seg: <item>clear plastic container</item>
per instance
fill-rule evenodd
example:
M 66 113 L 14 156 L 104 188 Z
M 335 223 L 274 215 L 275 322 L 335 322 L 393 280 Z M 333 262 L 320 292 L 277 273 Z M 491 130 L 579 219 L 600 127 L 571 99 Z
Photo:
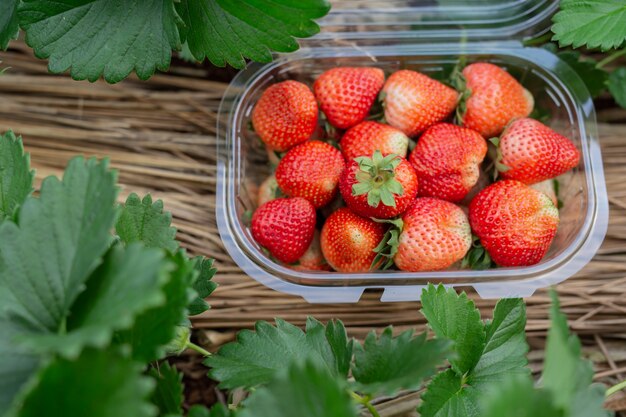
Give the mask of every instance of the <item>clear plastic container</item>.
M 220 234 L 225 247 L 238 265 L 254 279 L 275 290 L 301 296 L 310 302 L 357 302 L 365 289 L 376 288 L 384 289 L 381 301 L 419 300 L 422 288 L 429 282 L 473 287 L 482 298 L 528 297 L 537 289 L 563 281 L 574 274 L 590 261 L 604 239 L 608 221 L 608 205 L 593 102 L 583 82 L 569 66 L 547 50 L 523 47 L 523 40 L 547 32 L 558 1 L 510 1 L 477 0 L 469 8 L 466 1 L 440 0 L 439 4 L 432 1 L 340 1 L 333 3 L 333 11 L 321 21 L 322 33 L 302 43 L 304 48 L 294 54 L 279 56 L 271 65 L 252 64 L 236 77 L 228 89 L 220 107 L 218 161 L 217 217 Z M 301 272 L 276 264 L 265 255 L 242 220 L 246 211 L 255 209 L 254 190 L 269 173 L 266 150 L 248 127 L 252 108 L 264 89 L 274 83 L 287 79 L 295 79 L 310 84 L 324 70 L 338 66 L 377 66 L 388 74 L 403 67 L 434 75 L 456 63 L 462 54 L 469 62 L 488 61 L 504 67 L 516 76 L 535 96 L 536 106 L 551 113 L 548 125 L 570 138 L 582 153 L 581 163 L 574 170 L 561 177 L 560 198 L 564 203 L 557 235 L 547 256 L 538 264 L 530 267 L 500 268 L 483 271 L 461 270 L 415 273 L 392 271 L 350 274 L 334 272 Z

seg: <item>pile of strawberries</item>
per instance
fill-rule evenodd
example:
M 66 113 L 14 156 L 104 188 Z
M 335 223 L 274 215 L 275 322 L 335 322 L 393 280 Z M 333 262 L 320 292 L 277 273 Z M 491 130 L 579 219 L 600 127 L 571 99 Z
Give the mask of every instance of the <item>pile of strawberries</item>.
M 251 224 L 252 236 L 273 258 L 296 269 L 359 272 L 395 267 L 404 271 L 432 271 L 455 267 L 526 266 L 538 263 L 546 254 L 558 229 L 559 215 L 552 179 L 579 165 L 580 153 L 571 141 L 530 117 L 534 104 L 533 96 L 504 69 L 489 63 L 472 63 L 456 73 L 455 83 L 460 91 L 416 71 L 400 70 L 387 77 L 381 69 L 369 67 L 338 67 L 320 74 L 312 88 L 293 79 L 275 84 L 265 90 L 252 112 L 253 129 L 270 151 L 282 155 L 274 174 L 261 184 Z M 385 115 L 373 115 L 380 103 Z M 320 134 L 322 123 L 328 128 Z

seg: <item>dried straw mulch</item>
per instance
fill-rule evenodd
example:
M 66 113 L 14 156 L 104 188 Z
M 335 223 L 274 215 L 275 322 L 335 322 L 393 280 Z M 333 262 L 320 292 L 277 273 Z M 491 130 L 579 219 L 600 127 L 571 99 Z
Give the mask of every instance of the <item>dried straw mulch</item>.
M 148 83 L 130 80 L 114 86 L 99 83 L 75 82 L 66 77 L 49 75 L 43 62 L 34 59 L 20 43 L 8 52 L 0 54 L 0 58 L 10 69 L 0 79 L 0 131 L 11 129 L 23 136 L 37 173 L 37 181 L 48 175 L 59 175 L 68 160 L 76 154 L 109 156 L 113 167 L 119 170 L 123 199 L 129 192 L 150 193 L 165 201 L 166 208 L 172 212 L 180 241 L 192 252 L 215 258 L 220 273 L 216 279 L 220 286 L 210 300 L 214 308 L 194 321 L 201 340 L 212 348 L 231 339 L 238 329 L 251 327 L 256 320 L 269 320 L 278 316 L 301 325 L 309 314 L 323 321 L 337 316 L 347 324 L 350 334 L 360 338 L 368 331 L 392 324 L 399 329 L 410 328 L 423 329 L 424 321 L 418 311 L 419 303 L 381 303 L 375 293 L 368 294 L 356 305 L 311 305 L 298 298 L 277 293 L 263 287 L 243 274 L 224 251 L 215 224 L 215 128 L 218 106 L 226 84 L 208 79 L 216 77 L 212 69 L 175 65 L 170 75 L 157 75 Z M 599 112 L 600 119 L 614 122 L 600 127 L 611 207 L 610 224 L 608 236 L 599 254 L 581 273 L 557 287 L 572 328 L 583 338 L 586 351 L 596 364 L 597 379 L 611 384 L 626 377 L 626 197 L 626 123 L 626 112 L 612 108 Z M 540 291 L 528 300 L 528 332 L 534 368 L 540 370 L 541 351 L 548 326 L 549 299 L 545 291 Z M 416 397 L 410 395 L 382 406 L 386 415 L 411 406 Z M 495 303 L 476 299 L 478 305 L 487 317 Z M 626 409 L 626 401 L 618 398 L 610 406 Z

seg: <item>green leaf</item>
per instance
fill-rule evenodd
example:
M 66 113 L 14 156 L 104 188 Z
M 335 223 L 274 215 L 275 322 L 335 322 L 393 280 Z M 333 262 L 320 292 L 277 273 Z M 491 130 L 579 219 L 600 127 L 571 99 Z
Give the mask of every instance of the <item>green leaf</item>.
M 597 63 L 595 60 L 581 55 L 578 51 L 563 51 L 556 54 L 562 59 L 578 74 L 585 84 L 592 97 L 596 97 L 606 90 L 609 74 L 604 70 L 596 67 Z
M 63 73 L 69 69 L 73 79 L 95 81 L 102 76 L 109 83 L 120 82 L 134 70 L 139 78 L 145 80 L 152 76 L 156 69 L 164 71 L 169 68 L 172 49 L 180 50 L 181 42 L 177 25 L 182 23 L 175 9 L 173 0 L 22 0 L 18 12 L 20 25 L 26 33 L 26 41 L 33 49 L 38 58 L 49 59 L 49 70 L 54 73 Z
M 277 318 L 275 327 L 264 321 L 257 322 L 255 326 L 256 332 L 244 330 L 237 335 L 237 341 L 225 345 L 214 355 L 207 358 L 204 363 L 212 368 L 209 373 L 210 377 L 220 382 L 220 388 L 230 389 L 240 387 L 248 388 L 269 382 L 278 371 L 284 368 L 286 363 L 312 358 L 316 363 L 324 364 L 332 375 L 346 375 L 347 371 L 348 356 L 352 356 L 352 342 L 341 334 L 346 332 L 341 322 L 336 322 L 330 331 L 315 319 L 307 318 L 306 334 L 299 328 Z
M 494 417 L 511 416 L 513 411 L 515 417 L 565 417 L 564 412 L 555 405 L 550 392 L 542 389 L 534 389 L 532 379 L 528 376 L 512 375 L 493 387 L 493 390 L 483 397 L 481 401 L 483 413 L 481 417 Z
M 422 402 L 419 408 L 420 417 L 464 417 L 468 416 L 477 417 L 483 417 L 480 413 L 479 406 L 477 405 L 479 398 L 476 391 L 471 387 L 463 387 L 464 383 L 462 377 L 456 374 L 451 368 L 435 376 L 430 382 L 426 391 L 422 396 Z
M 58 359 L 53 361 L 38 374 L 38 381 L 24 398 L 19 417 L 40 417 L 44 415 L 48 417 L 117 417 L 121 416 L 151 417 L 156 415 L 156 409 L 148 400 L 154 386 L 154 381 L 150 378 L 142 375 L 143 366 L 124 357 L 112 350 L 85 350 L 77 360 Z
M 115 220 L 114 204 L 117 192 L 114 173 L 108 170 L 108 162 L 75 158 L 69 164 L 61 181 L 54 177 L 46 178 L 43 182 L 39 198 L 29 197 L 21 207 L 18 224 L 5 221 L 0 227 L 0 306 L 34 329 L 56 332 L 67 315 L 78 294 L 84 290 L 86 280 L 99 264 L 112 239 L 110 232 Z
M 260 62 L 270 62 L 272 58 L 271 50 L 279 52 L 291 52 L 298 49 L 298 44 L 294 37 L 309 37 L 319 32 L 319 26 L 312 20 L 325 16 L 331 6 L 327 0 L 251 0 L 244 2 L 233 0 L 182 0 L 175 5 L 186 26 L 181 35 L 186 39 L 193 56 L 201 62 L 205 57 L 218 66 L 230 65 L 241 70 L 245 65 L 245 57 Z
M 2 0 L 0 3 L 0 49 L 6 50 L 10 40 L 17 39 L 19 29 L 18 22 L 17 13 L 18 0 Z
M 193 405 L 189 410 L 187 417 L 235 417 L 235 412 L 231 410 L 222 403 L 216 403 L 209 411 L 205 406 L 201 405 Z
M 164 259 L 161 252 L 154 249 L 146 248 L 138 244 L 133 244 L 125 248 L 116 244 L 106 255 L 103 262 L 87 280 L 85 292 L 81 293 L 73 305 L 67 318 L 66 332 L 29 332 L 18 339 L 33 352 L 44 353 L 58 353 L 69 358 L 76 358 L 85 346 L 103 348 L 109 344 L 115 330 L 130 328 L 140 313 L 156 305 L 164 304 L 165 298 L 158 287 L 164 279 L 169 265 Z
M 611 94 L 615 100 L 622 108 L 626 108 L 626 67 L 620 67 L 611 73 L 609 77 L 608 86 L 609 90 Z
M 352 189 L 352 195 L 357 196 L 365 194 L 369 192 L 372 188 L 371 184 L 368 182 L 361 182 L 353 184 Z
M 423 379 L 435 373 L 436 369 L 450 353 L 451 342 L 442 339 L 426 340 L 426 333 L 414 337 L 411 330 L 402 333 L 396 337 L 392 337 L 392 326 L 386 328 L 378 339 L 374 331 L 370 332 L 366 338 L 362 348 L 359 344 L 355 352 L 355 362 L 352 370 L 358 391 L 368 394 L 393 394 L 402 389 L 413 389 L 419 387 L 422 383 Z
M 459 374 L 463 374 L 472 369 L 479 361 L 486 342 L 485 330 L 478 310 L 472 301 L 468 299 L 465 293 L 458 295 L 452 288 L 447 290 L 440 284 L 437 288 L 431 284 L 422 292 L 422 312 L 428 321 L 429 325 L 439 338 L 445 338 L 454 341 L 457 358 L 450 360 L 453 369 Z
M 213 266 L 213 259 L 209 259 L 198 256 L 194 259 L 195 263 L 194 269 L 199 273 L 193 284 L 193 287 L 197 294 L 197 295 L 190 303 L 188 307 L 189 315 L 195 315 L 200 314 L 210 308 L 209 304 L 205 300 L 218 286 L 212 279 L 217 271 Z
M 33 190 L 34 171 L 30 170 L 30 159 L 29 155 L 24 153 L 24 150 L 21 137 L 16 137 L 12 131 L 9 131 L 3 135 L 0 135 L 0 223 L 3 219 L 12 217 L 17 207 L 23 203 Z M 2 20 L 1 10 L 3 6 L 0 4 L 0 20 Z
M 560 10 L 553 18 L 554 25 L 551 27 L 554 34 L 553 40 L 558 41 L 561 46 L 571 45 L 575 48 L 586 46 L 590 48 L 600 48 L 604 50 L 621 47 L 626 39 L 626 4 L 620 0 L 560 0 Z
M 556 292 L 552 290 L 551 324 L 547 341 L 544 368 L 542 376 L 543 386 L 552 393 L 556 405 L 565 410 L 567 416 L 578 417 L 605 417 L 609 415 L 608 411 L 601 409 L 604 401 L 604 389 L 601 385 L 592 383 L 594 373 L 591 363 L 581 358 L 581 347 L 580 340 L 574 335 L 569 333 L 566 316 L 560 311 L 558 298 Z
M 303 364 L 293 361 L 286 371 L 281 373 L 278 377 L 265 387 L 256 390 L 244 403 L 245 407 L 237 416 L 245 417 L 357 417 L 357 411 L 347 392 L 342 381 L 332 376 L 328 369 L 312 361 L 307 361 Z
M 151 398 L 151 402 L 159 408 L 159 415 L 163 416 L 172 415 L 182 415 L 183 391 L 183 386 L 182 381 L 183 375 L 165 361 L 149 369 L 148 374 L 154 378 L 156 382 L 156 388 L 152 394 Z
M 175 240 L 176 233 L 176 229 L 171 226 L 172 217 L 170 212 L 163 212 L 163 203 L 160 199 L 153 203 L 150 194 L 146 195 L 142 201 L 135 193 L 131 193 L 127 199 L 116 224 L 116 232 L 124 243 L 139 242 L 143 242 L 145 246 L 150 247 L 161 248 L 173 253 L 178 249 L 179 243 Z

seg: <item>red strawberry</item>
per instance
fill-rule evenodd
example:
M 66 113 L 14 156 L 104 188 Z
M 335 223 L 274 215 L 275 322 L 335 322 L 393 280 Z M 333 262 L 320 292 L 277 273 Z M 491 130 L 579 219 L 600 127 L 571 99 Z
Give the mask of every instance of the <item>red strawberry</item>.
M 548 196 L 520 182 L 512 180 L 502 180 L 491 185 L 480 192 L 470 203 L 469 212 L 470 223 L 475 234 L 480 238 L 480 242 L 496 264 L 507 267 L 514 266 L 527 266 L 537 264 L 546 254 L 556 233 L 559 220 L 558 210 Z
M 376 150 L 380 151 L 383 155 L 391 154 L 395 154 L 405 158 L 407 154 L 409 139 L 402 131 L 387 125 L 372 121 L 365 121 L 351 128 L 345 133 L 341 139 L 340 144 L 342 152 L 347 161 L 360 156 L 368 156 L 373 154 Z
M 318 117 L 318 107 L 314 96 L 308 86 L 296 81 L 289 80 L 272 85 L 266 89 L 256 104 L 252 114 L 253 127 L 263 142 L 276 151 L 285 151 L 296 145 L 309 139 L 317 127 Z
M 372 157 L 359 157 L 354 159 L 342 174 L 339 188 L 347 206 L 356 213 L 364 217 L 372 217 L 382 219 L 392 218 L 404 212 L 413 201 L 417 193 L 418 185 L 416 173 L 407 160 L 394 154 L 383 157 L 379 151 L 375 151 Z
M 329 70 L 320 75 L 314 84 L 314 91 L 321 108 L 330 124 L 340 129 L 347 129 L 357 124 L 366 118 L 378 94 L 384 83 L 384 73 L 381 69 L 369 67 L 337 67 Z
M 357 215 L 348 208 L 344 207 L 339 209 L 328 217 L 322 229 L 321 236 L 321 248 L 325 258 L 334 269 L 340 272 L 365 272 L 369 271 L 376 256 L 374 250 L 382 239 L 385 233 L 385 225 Z
M 534 100 L 531 94 L 513 77 L 503 69 L 495 65 L 487 63 L 475 63 L 466 67 L 462 72 L 469 97 L 461 107 L 461 117 L 464 126 L 477 131 L 486 138 L 494 137 L 500 134 L 505 127 L 513 118 L 526 117 L 533 111 Z
M 296 264 L 291 267 L 294 269 L 304 271 L 331 271 L 331 268 L 325 259 L 322 253 L 320 239 L 320 234 L 316 229 L 313 240 L 304 254 L 299 259 Z
M 572 142 L 567 138 L 557 133 L 538 121 L 528 118 L 522 118 L 514 121 L 506 128 L 499 140 L 494 140 L 498 148 L 498 154 L 497 167 L 503 178 L 517 180 L 527 184 L 532 184 L 556 177 L 578 165 L 580 157 L 580 153 Z
M 472 243 L 471 229 L 467 218 L 462 209 L 452 203 L 434 198 L 425 197 L 416 199 L 402 217 L 402 221 L 395 221 L 400 228 L 400 233 L 389 244 L 398 246 L 388 254 L 392 256 L 397 267 L 404 271 L 432 271 L 446 269 L 456 262 L 462 259 L 470 248 Z
M 310 202 L 302 198 L 282 198 L 266 202 L 254 212 L 251 222 L 252 235 L 257 242 L 268 250 L 278 260 L 287 263 L 294 263 L 304 254 L 311 243 L 314 235 L 316 219 L 315 209 Z
M 279 197 L 281 193 L 277 183 L 275 175 L 270 175 L 263 181 L 259 187 L 258 191 L 257 200 L 257 206 L 260 206 L 267 202 L 275 199 Z
M 346 164 L 340 151 L 328 144 L 320 141 L 310 141 L 297 146 L 286 153 L 278 165 L 275 175 L 280 189 L 288 196 L 305 198 L 313 203 L 316 208 L 320 208 L 330 202 L 336 194 L 340 176 Z
M 385 115 L 387 123 L 401 130 L 408 136 L 416 136 L 430 126 L 446 119 L 455 109 L 458 99 L 458 93 L 453 89 L 423 74 L 408 70 L 400 70 L 391 75 L 388 79 L 383 88 Z
M 480 174 L 479 167 L 487 152 L 487 144 L 483 137 L 475 131 L 454 125 L 441 123 L 430 127 L 420 138 L 409 159 L 417 174 L 419 187 L 418 195 L 438 198 L 453 202 L 460 202 L 477 182 Z

